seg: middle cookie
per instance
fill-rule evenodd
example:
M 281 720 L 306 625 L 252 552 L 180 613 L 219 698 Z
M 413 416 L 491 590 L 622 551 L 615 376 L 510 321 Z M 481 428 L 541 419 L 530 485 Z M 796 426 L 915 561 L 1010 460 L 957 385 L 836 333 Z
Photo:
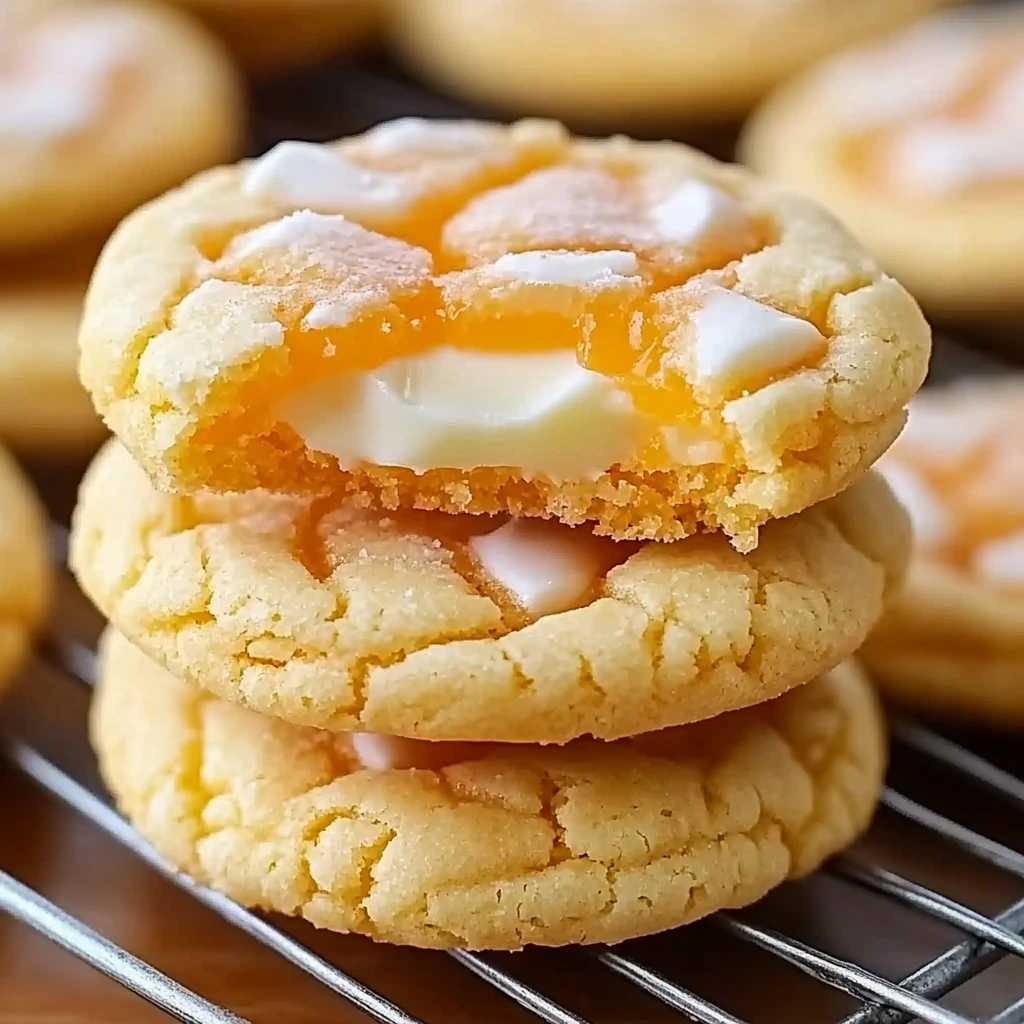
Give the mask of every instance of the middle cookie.
M 157 491 L 123 448 L 111 443 L 99 456 L 84 481 L 72 537 L 72 565 L 86 591 L 118 629 L 174 674 L 230 700 L 299 725 L 435 739 L 562 743 L 584 734 L 610 739 L 695 721 L 772 698 L 834 667 L 857 649 L 880 616 L 884 594 L 902 575 L 910 544 L 907 518 L 882 480 L 871 476 L 833 500 L 765 527 L 757 550 L 742 556 L 719 534 L 670 543 L 614 542 L 559 523 L 425 512 L 386 516 L 347 504 L 254 492 L 243 496 L 176 497 Z

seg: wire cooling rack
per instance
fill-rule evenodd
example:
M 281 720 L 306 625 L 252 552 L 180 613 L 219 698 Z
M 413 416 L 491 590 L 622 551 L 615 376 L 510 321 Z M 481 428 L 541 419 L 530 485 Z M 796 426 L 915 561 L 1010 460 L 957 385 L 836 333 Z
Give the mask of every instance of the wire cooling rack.
M 762 906 L 619 947 L 542 952 L 550 971 L 573 958 L 587 958 L 587 985 L 599 986 L 615 975 L 661 1005 L 668 1018 L 712 1024 L 786 1024 L 802 1020 L 854 1024 L 899 1024 L 917 1019 L 935 1024 L 1022 1024 L 1024 1017 L 1024 972 L 994 985 L 983 984 L 981 1004 L 1001 1001 L 977 1016 L 944 999 L 1006 958 L 1024 958 L 1024 897 L 991 915 L 976 911 L 964 899 L 917 880 L 920 870 L 895 869 L 893 863 L 926 850 L 957 859 L 955 878 L 972 879 L 983 873 L 1024 881 L 1024 855 L 996 835 L 1019 832 L 1024 808 L 1024 780 L 966 746 L 913 720 L 892 723 L 897 752 L 893 777 L 883 795 L 879 821 L 867 840 L 828 865 L 814 882 L 829 881 L 843 908 L 796 895 L 804 884 L 786 887 Z M 331 990 L 343 1004 L 385 1024 L 442 1024 L 450 1017 L 409 1013 L 398 998 L 379 993 L 320 954 L 296 934 L 169 869 L 93 787 L 62 766 L 16 725 L 7 732 L 1 749 L 10 764 L 45 792 L 121 845 L 225 921 Z M 178 1020 L 196 1024 L 239 1024 L 242 1018 L 169 978 L 11 876 L 0 871 L 0 908 Z M 703 971 L 686 971 L 695 935 L 701 943 L 719 939 L 771 956 L 768 971 L 784 971 L 783 962 L 811 977 L 824 993 L 832 989 L 851 997 L 850 1011 L 831 1016 L 817 997 L 762 1007 L 757 1014 L 738 1014 L 731 999 L 705 993 Z M 916 918 L 929 918 L 959 932 L 962 937 L 899 980 L 889 980 L 885 970 L 828 949 L 868 898 L 877 935 L 898 948 L 901 927 L 912 937 Z M 551 995 L 544 986 L 522 979 L 514 954 L 483 955 L 457 950 L 448 955 L 526 1013 L 525 1018 L 557 1024 L 602 1024 L 643 1019 L 619 1008 L 614 1016 L 582 1015 L 567 997 Z M 37 668 L 83 689 L 91 686 L 95 667 L 94 630 L 75 623 L 75 616 L 61 616 L 39 654 Z M 815 930 L 827 940 L 819 943 L 800 937 L 808 915 L 820 918 Z M 53 527 L 55 556 L 63 560 L 66 531 Z M 991 814 L 995 834 L 973 825 L 980 812 Z M 858 951 L 871 960 L 876 939 L 870 934 Z M 69 591 L 74 585 L 63 571 L 60 586 Z M 384 958 L 396 953 L 381 946 L 374 954 Z M 929 796 L 917 795 L 923 779 Z
M 52 534 L 59 579 L 58 613 L 21 692 L 0 716 L 2 752 L 12 770 L 32 781 L 44 796 L 115 842 L 201 905 L 199 921 L 219 919 L 238 931 L 244 956 L 276 955 L 323 987 L 338 1009 L 332 1021 L 376 1020 L 390 1024 L 448 1024 L 452 1021 L 544 1021 L 550 1024 L 615 1024 L 682 1021 L 721 1024 L 897 1024 L 917 1020 L 941 1024 L 1024 1024 L 1024 761 L 1011 744 L 974 736 L 951 738 L 915 721 L 893 722 L 894 764 L 875 825 L 865 840 L 809 880 L 786 886 L 755 907 L 619 947 L 486 955 L 453 950 L 442 1003 L 435 1006 L 410 981 L 440 972 L 436 953 L 376 947 L 359 955 L 357 968 L 343 969 L 314 930 L 255 914 L 170 869 L 111 807 L 87 758 L 68 756 L 67 745 L 84 748 L 83 695 L 93 683 L 98 621 L 64 570 L 66 531 L 55 523 Z M 372 57 L 255 89 L 251 151 L 258 152 L 285 137 L 324 139 L 359 131 L 380 120 L 401 115 L 460 117 L 477 113 L 461 103 L 430 93 L 382 59 Z M 195 1024 L 247 1024 L 243 1018 L 172 979 L 1 869 L 0 909 L 175 1019 Z M 940 346 L 937 377 L 1003 369 L 1000 365 L 950 345 Z M 61 520 L 71 504 L 68 479 L 41 479 Z M 732 145 L 728 131 L 684 139 L 726 158 Z M 53 728 L 46 714 L 71 702 L 79 706 L 70 723 Z M 252 1024 L 277 1021 L 276 1002 L 251 1012 Z M 200 934 L 194 937 L 198 957 L 209 953 Z M 5 992 L 0 987 L 0 1020 L 5 1018 Z M 68 1021 L 110 1019 L 73 1016 Z

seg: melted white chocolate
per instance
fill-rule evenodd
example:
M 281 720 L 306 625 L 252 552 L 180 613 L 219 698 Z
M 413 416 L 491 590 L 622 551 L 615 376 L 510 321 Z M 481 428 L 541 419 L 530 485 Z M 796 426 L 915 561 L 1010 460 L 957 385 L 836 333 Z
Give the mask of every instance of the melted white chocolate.
M 558 522 L 539 519 L 513 519 L 492 532 L 474 537 L 469 542 L 470 549 L 486 573 L 511 595 L 517 604 L 534 617 L 558 613 L 579 606 L 609 567 L 609 551 L 614 542 L 600 540 L 584 529 L 570 527 Z

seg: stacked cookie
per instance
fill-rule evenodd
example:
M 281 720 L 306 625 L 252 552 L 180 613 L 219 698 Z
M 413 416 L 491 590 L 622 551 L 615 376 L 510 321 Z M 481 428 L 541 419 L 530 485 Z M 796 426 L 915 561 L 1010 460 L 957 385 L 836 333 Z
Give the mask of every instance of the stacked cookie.
M 106 638 L 92 728 L 104 775 L 125 813 L 173 864 L 241 901 L 389 942 L 481 948 L 624 940 L 752 901 L 848 844 L 867 824 L 882 781 L 884 734 L 873 694 L 848 659 L 871 630 L 908 557 L 907 521 L 884 482 L 864 473 L 895 437 L 927 365 L 929 331 L 912 300 L 819 208 L 678 145 L 576 141 L 552 124 L 427 123 L 408 120 L 329 146 L 287 142 L 257 161 L 210 172 L 127 219 L 107 247 L 94 276 L 81 337 L 83 379 L 119 440 L 99 455 L 83 486 L 73 534 L 74 569 L 116 630 Z

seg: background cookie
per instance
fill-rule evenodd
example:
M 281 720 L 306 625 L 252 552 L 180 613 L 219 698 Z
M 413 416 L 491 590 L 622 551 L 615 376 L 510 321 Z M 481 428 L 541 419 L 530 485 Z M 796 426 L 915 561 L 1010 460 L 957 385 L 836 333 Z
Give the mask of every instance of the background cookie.
M 720 536 L 695 537 L 675 544 L 602 542 L 612 557 L 583 583 L 576 608 L 535 618 L 512 604 L 470 536 L 495 529 L 494 521 L 429 513 L 394 520 L 273 495 L 185 498 L 158 493 L 123 449 L 112 444 L 98 457 L 83 486 L 73 529 L 72 561 L 81 584 L 115 625 L 171 671 L 221 696 L 297 724 L 443 739 L 562 742 L 585 733 L 612 738 L 708 717 L 776 696 L 830 668 L 855 651 L 880 615 L 883 593 L 902 573 L 908 547 L 906 519 L 883 483 L 869 478 L 830 502 L 766 527 L 758 549 L 742 557 Z
M 396 6 L 396 34 L 410 61 L 429 77 L 472 100 L 492 103 L 521 112 L 618 123 L 699 121 L 738 117 L 771 87 L 816 58 L 842 46 L 899 25 L 939 5 L 938 0 L 864 0 L 838 4 L 825 0 L 597 0 L 585 3 L 574 0 L 399 0 Z
M 227 44 L 237 59 L 254 72 L 278 71 L 346 50 L 370 37 L 380 25 L 387 0 L 176 0 L 180 5 L 192 11 L 206 22 Z
M 614 942 L 693 921 L 715 910 L 752 903 L 786 878 L 811 871 L 865 829 L 877 799 L 884 767 L 884 730 L 874 696 L 856 669 L 850 665 L 771 703 L 704 724 L 610 745 L 585 740 L 564 748 L 494 747 L 435 771 L 359 771 L 348 736 L 289 727 L 213 699 L 171 678 L 115 633 L 106 639 L 91 731 L 103 774 L 124 813 L 172 864 L 243 903 L 303 917 L 319 927 L 362 933 L 377 940 L 435 947 L 518 948 L 526 944 Z
M 98 446 L 106 431 L 79 379 L 77 335 L 91 260 L 88 253 L 67 262 L 67 267 L 57 258 L 0 262 L 0 439 L 20 451 L 45 456 L 86 453 Z
M 555 517 L 621 538 L 676 539 L 705 527 L 725 529 L 741 551 L 755 546 L 759 524 L 806 507 L 850 485 L 892 441 L 927 367 L 930 333 L 914 301 L 823 210 L 680 145 L 573 141 L 548 122 L 522 122 L 508 129 L 476 122 L 427 122 L 393 121 L 333 147 L 286 142 L 255 163 L 212 171 L 126 220 L 106 249 L 93 278 L 81 336 L 83 378 L 108 423 L 164 489 L 360 490 L 388 506 Z
M 0 54 L 6 67 L 0 80 L 0 251 L 10 251 L 108 229 L 136 205 L 201 169 L 233 155 L 239 145 L 242 123 L 239 82 L 227 57 L 204 30 L 183 15 L 157 5 L 85 0 L 36 4 L 35 0 L 6 0 L 0 7 Z
M 887 42 L 842 54 L 786 85 L 751 119 L 741 148 L 746 159 L 761 172 L 823 202 L 836 213 L 931 312 L 957 318 L 992 319 L 1024 311 L 1018 266 L 1024 222 L 1024 149 L 1021 111 L 1024 107 L 1024 17 L 1014 4 L 979 12 L 975 10 L 918 25 Z
M 4 685 L 29 652 L 33 636 L 45 613 L 49 594 L 49 560 L 44 513 L 27 481 L 12 458 L 0 447 L 0 688 Z
M 915 526 L 916 554 L 905 588 L 889 606 L 882 623 L 865 648 L 864 657 L 886 691 L 901 700 L 931 712 L 979 719 L 1000 726 L 1024 726 L 1024 461 L 1020 441 L 1024 427 L 1024 382 L 1013 380 L 967 382 L 944 390 L 928 390 L 913 405 L 907 431 L 880 466 L 910 513 Z

